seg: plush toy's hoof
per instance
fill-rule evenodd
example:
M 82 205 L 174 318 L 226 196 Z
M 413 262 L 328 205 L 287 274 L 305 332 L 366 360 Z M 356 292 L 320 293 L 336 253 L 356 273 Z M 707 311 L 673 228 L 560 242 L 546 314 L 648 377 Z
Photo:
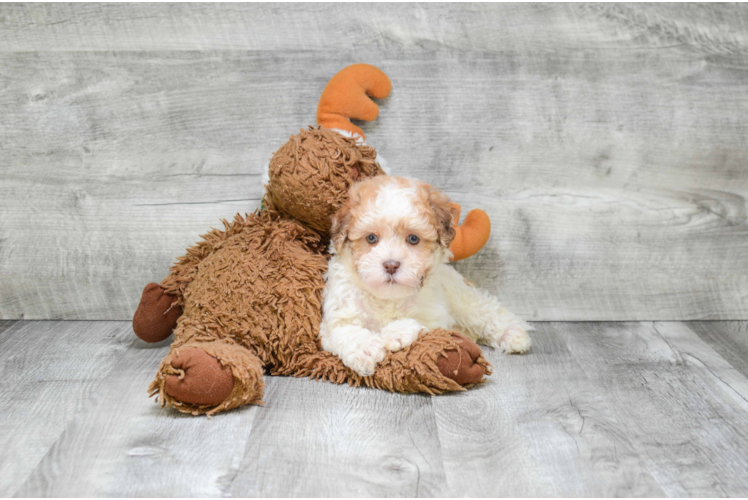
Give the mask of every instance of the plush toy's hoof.
M 211 356 L 201 349 L 192 347 L 180 350 L 172 357 L 170 363 L 173 368 L 185 372 L 181 375 L 170 375 L 166 377 L 164 388 L 167 394 L 173 398 L 185 403 L 214 406 L 221 404 L 232 393 L 234 386 L 234 381 L 231 369 L 223 365 L 215 358 Z
M 176 297 L 164 293 L 160 285 L 156 283 L 150 283 L 144 288 L 140 303 L 133 317 L 133 330 L 139 338 L 147 342 L 159 342 L 169 337 L 176 325 L 178 319 L 182 314 L 182 308 L 172 304 L 176 301 Z
M 459 351 L 447 351 L 438 358 L 437 365 L 441 373 L 461 385 L 467 385 L 479 382 L 485 376 L 485 370 L 483 366 L 476 361 L 481 357 L 481 350 L 475 343 L 463 335 L 457 334 L 452 334 L 460 339 L 461 343 Z

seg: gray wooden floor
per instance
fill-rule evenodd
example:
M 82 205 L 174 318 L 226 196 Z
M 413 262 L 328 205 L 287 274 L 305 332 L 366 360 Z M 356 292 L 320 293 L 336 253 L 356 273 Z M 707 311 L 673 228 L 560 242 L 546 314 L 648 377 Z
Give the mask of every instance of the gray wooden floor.
M 0 493 L 6 496 L 164 496 L 347 495 L 426 496 L 430 495 L 607 496 L 746 496 L 748 487 L 748 322 L 716 322 L 538 323 L 530 355 L 509 357 L 485 349 L 497 372 L 484 386 L 465 393 L 436 397 L 399 395 L 296 379 L 267 377 L 266 407 L 248 407 L 209 419 L 190 417 L 162 409 L 146 398 L 145 389 L 169 343 L 149 346 L 134 338 L 129 322 L 0 321 Z

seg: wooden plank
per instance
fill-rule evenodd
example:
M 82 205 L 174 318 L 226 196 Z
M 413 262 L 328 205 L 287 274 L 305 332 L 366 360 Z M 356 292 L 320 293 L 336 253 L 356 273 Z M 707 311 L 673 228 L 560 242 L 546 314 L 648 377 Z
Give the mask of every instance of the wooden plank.
M 631 439 L 621 428 L 620 415 L 609 406 L 605 389 L 578 364 L 575 354 L 558 332 L 559 324 L 537 323 L 532 350 L 527 356 L 506 356 L 486 347 L 483 352 L 494 365 L 495 373 L 482 387 L 468 392 L 432 399 L 438 428 L 447 479 L 446 494 L 458 496 L 557 497 L 573 496 L 663 496 L 663 492 L 653 478 Z
M 419 177 L 440 186 L 467 209 L 481 205 L 495 221 L 493 239 L 478 257 L 459 265 L 467 277 L 499 293 L 506 305 L 529 319 L 575 320 L 748 318 L 748 272 L 745 203 L 748 173 L 741 165 L 748 152 L 748 84 L 741 69 L 695 48 L 656 50 L 618 47 L 607 51 L 544 53 L 480 53 L 412 52 L 390 55 L 360 52 L 355 57 L 383 66 L 395 83 L 395 90 L 383 107 L 379 121 L 367 127 L 368 137 L 389 160 L 395 173 Z M 286 136 L 313 120 L 314 104 L 327 78 L 349 61 L 348 54 L 280 52 L 225 52 L 0 54 L 3 116 L 0 120 L 0 154 L 6 159 L 0 180 L 0 318 L 130 319 L 145 283 L 163 278 L 170 263 L 220 218 L 254 209 L 262 192 L 260 176 L 267 158 Z
M 0 451 L 0 496 L 11 496 L 36 466 L 63 432 L 68 423 L 81 413 L 87 399 L 97 392 L 100 383 L 131 342 L 133 334 L 129 324 L 118 322 L 19 322 L 4 330 L 8 324 L 4 321 L 0 326 Z
M 439 496 L 444 494 L 444 474 L 438 434 L 429 397 L 421 395 L 401 395 L 366 389 L 289 378 L 269 377 L 265 408 L 259 411 L 250 435 L 242 464 L 229 490 L 233 497 L 249 496 L 392 497 Z
M 290 378 L 267 377 L 266 407 L 247 407 L 211 418 L 185 416 L 149 402 L 144 391 L 170 341 L 150 346 L 133 339 L 127 322 L 19 322 L 0 333 L 0 493 L 10 496 L 653 496 L 746 496 L 748 481 L 742 473 L 748 465 L 748 379 L 683 323 L 537 323 L 532 352 L 524 356 L 504 356 L 489 348 L 483 349 L 497 372 L 482 386 L 464 393 L 435 397 L 399 395 Z M 733 334 L 745 326 L 734 325 Z
M 0 8 L 0 35 L 3 51 L 180 50 L 317 50 L 334 52 L 367 49 L 392 52 L 415 50 L 497 51 L 523 49 L 552 51 L 589 49 L 608 50 L 615 41 L 659 48 L 696 46 L 718 55 L 738 53 L 748 45 L 745 29 L 746 8 L 740 5 L 689 5 L 605 4 L 535 4 L 385 5 L 367 4 L 343 5 L 234 4 L 146 5 L 84 4 L 3 4 Z
M 452 196 L 483 208 L 491 215 L 494 232 L 486 248 L 477 257 L 456 264 L 459 271 L 481 287 L 494 291 L 510 309 L 525 317 L 561 320 L 624 320 L 644 318 L 744 318 L 748 312 L 748 258 L 748 228 L 744 216 L 745 198 L 721 191 L 655 189 L 530 188 L 511 192 L 497 191 L 495 196 Z M 731 267 L 742 270 L 733 274 Z
M 147 398 L 146 389 L 155 374 L 160 360 L 168 351 L 169 340 L 153 346 L 136 339 L 112 366 L 111 372 L 97 389 L 94 397 L 82 408 L 18 490 L 18 496 L 185 496 L 221 497 L 232 481 L 240 462 L 257 408 L 247 407 L 212 418 L 185 416 L 173 410 L 163 409 Z
M 617 431 L 626 436 L 662 489 L 667 496 L 745 496 L 748 492 L 748 480 L 743 472 L 748 466 L 748 436 L 746 432 L 748 380 L 683 323 L 659 323 L 558 324 L 555 328 L 578 363 L 605 394 L 612 410 L 618 418 Z
M 9 329 L 16 323 L 18 322 L 14 321 L 11 321 L 4 320 L 0 321 L 0 334 Z
M 748 377 L 748 322 L 740 321 L 723 322 L 719 321 L 696 321 L 687 323 L 688 327 L 737 370 L 744 375 Z

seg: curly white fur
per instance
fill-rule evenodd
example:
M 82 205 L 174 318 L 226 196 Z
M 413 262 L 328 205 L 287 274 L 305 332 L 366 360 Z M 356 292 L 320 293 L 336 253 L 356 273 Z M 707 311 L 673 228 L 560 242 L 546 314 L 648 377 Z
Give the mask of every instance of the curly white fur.
M 335 247 L 327 274 L 320 336 L 323 349 L 338 355 L 344 364 L 363 376 L 371 375 L 388 350 L 393 352 L 408 346 L 416 340 L 421 331 L 441 328 L 459 331 L 477 342 L 499 348 L 508 353 L 524 353 L 530 348 L 529 325 L 504 308 L 495 297 L 475 288 L 447 263 L 451 253 L 438 243 L 438 226 L 427 202 L 422 204 L 424 184 L 413 180 L 397 178 L 383 178 L 370 183 L 374 189 L 359 190 L 351 208 L 354 212 L 348 227 L 342 228 L 349 235 L 344 239 L 334 237 Z M 401 265 L 393 275 L 385 271 L 383 263 L 396 261 Z M 406 237 L 416 233 L 421 239 L 418 245 L 408 245 Z M 375 234 L 379 240 L 369 248 L 366 239 L 369 234 Z

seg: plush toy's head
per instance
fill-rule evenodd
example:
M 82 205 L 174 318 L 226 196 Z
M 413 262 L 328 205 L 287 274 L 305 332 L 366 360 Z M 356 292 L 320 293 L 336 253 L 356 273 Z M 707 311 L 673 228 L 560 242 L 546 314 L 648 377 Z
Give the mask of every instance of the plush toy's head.
M 268 206 L 300 221 L 325 235 L 329 235 L 332 215 L 347 201 L 349 188 L 357 181 L 385 173 L 376 161 L 376 152 L 374 148 L 329 129 L 311 127 L 291 137 L 273 156 L 269 165 L 269 181 L 266 187 L 265 201 Z

